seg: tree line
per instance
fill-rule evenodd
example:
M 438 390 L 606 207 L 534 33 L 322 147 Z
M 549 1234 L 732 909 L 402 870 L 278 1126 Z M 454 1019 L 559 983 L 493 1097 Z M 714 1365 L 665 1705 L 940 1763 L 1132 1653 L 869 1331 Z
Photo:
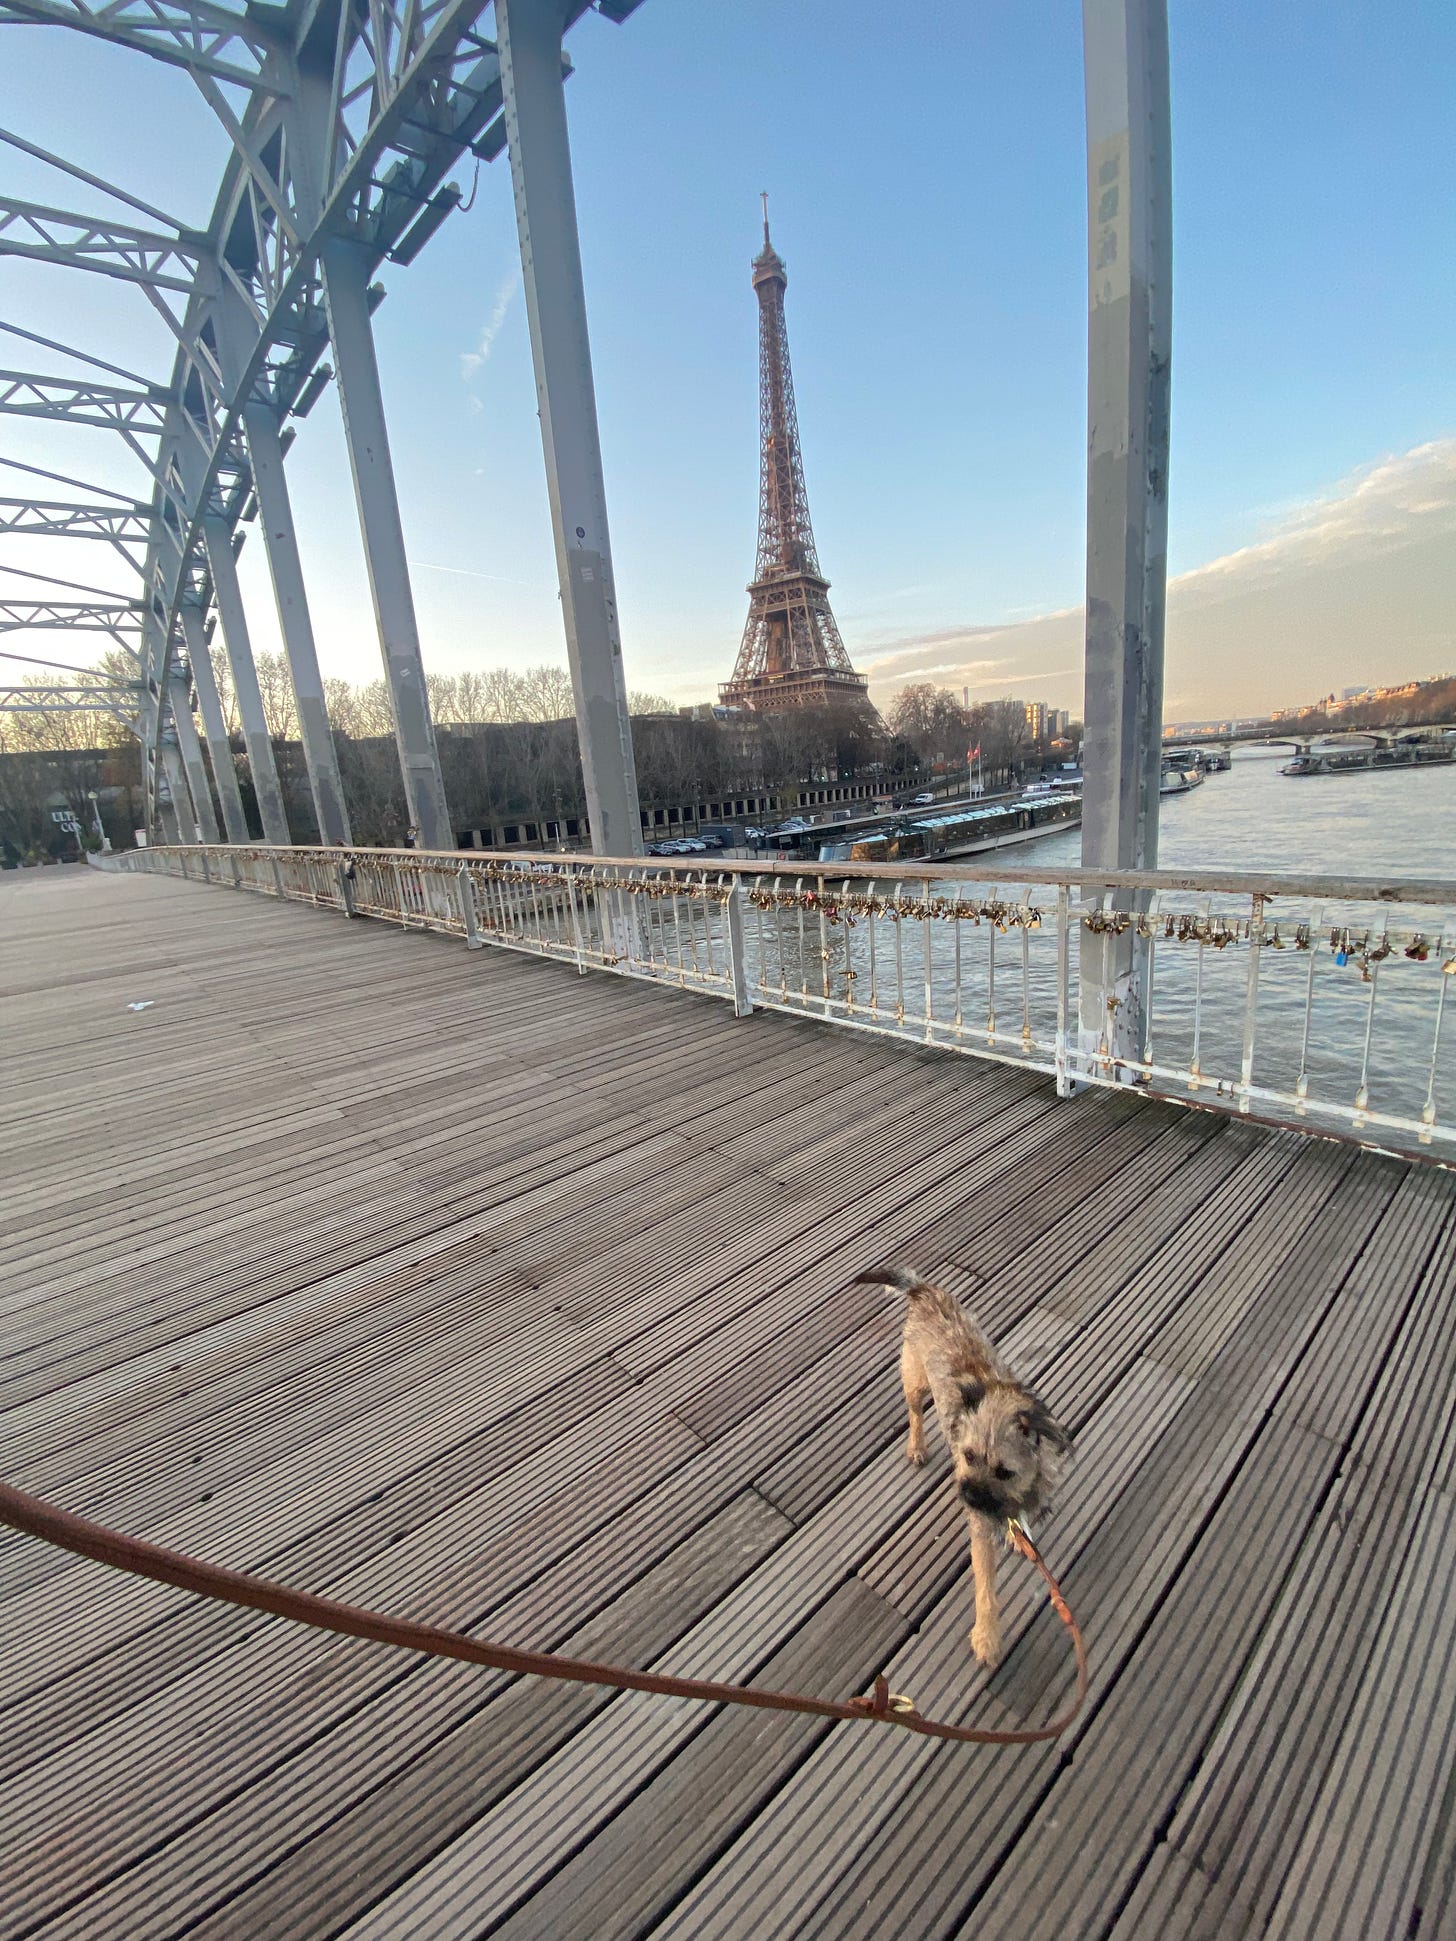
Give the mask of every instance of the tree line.
M 1333 694 L 1324 702 L 1270 724 L 1274 729 L 1291 729 L 1299 735 L 1357 733 L 1366 728 L 1385 729 L 1456 723 L 1456 677 L 1442 676 L 1418 684 L 1412 692 L 1362 697 L 1337 707 Z
M 1081 738 L 1080 726 L 1074 723 L 1064 745 L 1055 746 L 1048 738 L 1035 738 L 1025 702 L 1008 697 L 966 706 L 945 688 L 922 682 L 903 688 L 889 709 L 889 726 L 894 739 L 912 751 L 923 766 L 954 770 L 966 766 L 972 750 L 979 748 L 982 770 L 987 782 L 1018 779 L 1026 769 L 1073 756 Z
M 808 785 L 874 780 L 892 789 L 965 766 L 968 750 L 979 743 L 987 782 L 1010 778 L 1050 753 L 1032 743 L 1024 703 L 1003 699 L 966 709 L 949 691 L 924 682 L 901 690 L 882 724 L 862 710 L 842 705 L 758 718 L 703 709 L 681 711 L 666 697 L 637 691 L 630 696 L 640 797 L 645 806 L 694 805 Z M 427 676 L 446 792 L 457 828 L 582 817 L 585 806 L 570 677 L 560 666 Z M 67 841 L 49 815 L 57 795 L 87 831 L 95 818 L 89 791 L 117 791 L 100 812 L 114 843 L 128 842 L 141 817 L 140 768 L 134 739 L 98 695 L 98 706 L 0 716 L 0 839 L 21 854 Z M 353 830 L 358 842 L 398 842 L 409 825 L 384 679 L 357 684 L 333 677 L 324 686 Z M 282 654 L 256 656 L 259 684 L 290 825 L 300 841 L 316 834 L 291 680 Z M 250 826 L 259 829 L 232 685 L 224 659 L 216 655 L 215 672 Z M 100 663 L 92 682 L 123 677 L 130 663 L 115 653 Z M 87 677 L 67 674 L 68 685 L 85 687 Z

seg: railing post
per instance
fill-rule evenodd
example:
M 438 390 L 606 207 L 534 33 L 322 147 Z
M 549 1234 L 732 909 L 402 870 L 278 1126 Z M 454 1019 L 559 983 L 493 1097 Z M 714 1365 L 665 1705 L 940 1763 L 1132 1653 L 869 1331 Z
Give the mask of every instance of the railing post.
M 342 908 L 347 919 L 354 919 L 357 915 L 354 887 L 353 863 L 348 860 L 341 860 L 336 863 L 336 868 Z
M 750 1015 L 753 1009 L 752 996 L 746 961 L 745 931 L 742 901 L 742 878 L 735 876 L 725 907 L 730 974 L 735 1016 L 742 1017 Z
M 272 855 L 270 859 L 271 868 L 274 880 L 276 892 L 279 900 L 287 900 L 280 866 L 276 855 Z
M 1056 1083 L 1058 1097 L 1071 1097 L 1078 1091 L 1069 1026 L 1070 1002 L 1070 943 L 1071 905 L 1069 884 L 1060 884 L 1058 888 Z
M 468 865 L 460 864 L 456 873 L 456 894 L 468 948 L 474 950 L 482 948 L 484 943 L 479 927 Z
M 1240 1112 L 1247 1113 L 1250 1109 L 1252 1080 L 1256 1045 L 1258 993 L 1262 946 L 1262 933 L 1265 898 L 1255 893 L 1251 905 L 1248 969 L 1246 987 L 1240 1087 Z
M 573 945 L 576 955 L 576 965 L 579 975 L 585 976 L 587 972 L 582 915 L 577 898 L 576 874 L 573 867 L 568 866 L 566 874 Z

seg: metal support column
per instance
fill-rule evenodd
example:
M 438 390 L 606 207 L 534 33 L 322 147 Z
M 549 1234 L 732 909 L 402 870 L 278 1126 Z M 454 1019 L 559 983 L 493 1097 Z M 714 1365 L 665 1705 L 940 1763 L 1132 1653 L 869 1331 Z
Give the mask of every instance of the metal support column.
M 213 776 L 228 842 L 239 844 L 248 842 L 247 827 L 229 738 L 219 696 L 201 608 L 192 604 L 184 604 L 180 610 L 190 667 L 197 694 Z
M 344 238 L 327 240 L 321 254 L 324 293 L 341 407 L 386 678 L 390 692 L 408 811 L 423 850 L 451 850 L 455 848 L 429 706 L 368 307 L 368 257 L 362 248 Z
M 1171 166 L 1166 0 L 1083 0 L 1089 203 L 1089 400 L 1083 865 L 1149 870 L 1156 866 L 1161 764 L 1171 329 Z M 1131 929 L 1081 933 L 1080 1057 L 1124 1066 L 1142 1055 L 1148 944 Z M 1119 908 L 1144 908 L 1147 899 L 1121 898 Z
M 639 802 L 613 576 L 563 89 L 561 37 L 566 11 L 561 0 L 497 0 L 495 15 L 507 133 L 559 577 L 593 850 L 600 855 L 631 856 L 643 853 Z
M 325 844 L 352 841 L 340 772 L 324 695 L 284 469 L 277 415 L 267 403 L 254 399 L 244 407 L 243 422 L 266 551 L 299 720 L 301 739 L 321 840 Z
M 196 818 L 178 745 L 169 740 L 162 743 L 162 768 L 170 795 L 170 803 L 159 804 L 159 814 L 166 841 L 173 844 L 194 844 L 198 839 Z
M 264 713 L 228 524 L 219 517 L 206 517 L 203 522 L 204 539 L 223 638 L 232 676 L 265 842 L 284 845 L 291 841 L 275 761 Z
M 221 840 L 214 811 L 207 772 L 193 718 L 188 686 L 180 677 L 174 676 L 168 682 L 169 704 L 178 739 L 178 744 L 200 841 L 215 845 Z

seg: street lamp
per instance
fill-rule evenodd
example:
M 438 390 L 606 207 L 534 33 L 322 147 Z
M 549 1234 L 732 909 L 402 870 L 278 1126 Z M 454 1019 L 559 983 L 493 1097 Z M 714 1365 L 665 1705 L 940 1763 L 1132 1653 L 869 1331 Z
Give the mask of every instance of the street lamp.
M 112 846 L 101 819 L 99 811 L 99 794 L 94 788 L 85 792 L 91 804 L 96 833 L 99 838 L 103 852 L 111 852 Z

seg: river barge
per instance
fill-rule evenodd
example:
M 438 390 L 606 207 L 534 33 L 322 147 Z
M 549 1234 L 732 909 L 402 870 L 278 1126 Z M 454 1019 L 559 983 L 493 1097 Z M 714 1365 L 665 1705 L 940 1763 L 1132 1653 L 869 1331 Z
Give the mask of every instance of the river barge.
M 1060 787 L 1028 792 L 1012 801 L 978 806 L 950 814 L 920 818 L 884 832 L 821 845 L 820 862 L 896 862 L 956 858 L 983 853 L 1030 840 L 1054 830 L 1079 826 L 1082 812 L 1082 795 Z

